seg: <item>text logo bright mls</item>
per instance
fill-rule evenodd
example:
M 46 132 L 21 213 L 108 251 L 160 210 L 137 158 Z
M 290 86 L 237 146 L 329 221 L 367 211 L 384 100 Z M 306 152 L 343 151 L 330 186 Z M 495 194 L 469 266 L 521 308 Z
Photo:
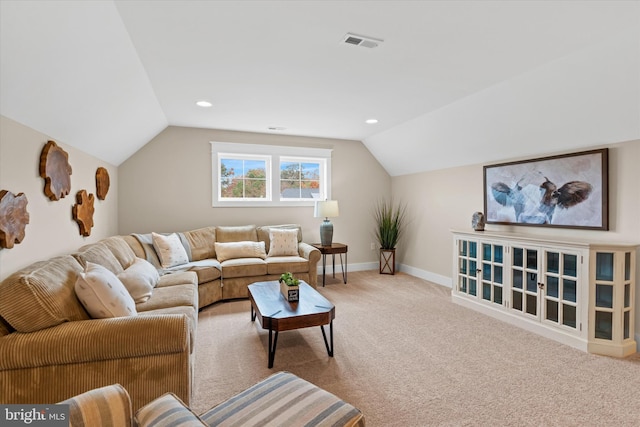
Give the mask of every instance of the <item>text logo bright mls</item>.
M 24 405 L 12 404 L 10 405 L 0 405 L 0 425 L 5 426 L 21 426 L 28 425 L 52 427 L 69 427 L 69 405 L 62 404 L 58 405 Z

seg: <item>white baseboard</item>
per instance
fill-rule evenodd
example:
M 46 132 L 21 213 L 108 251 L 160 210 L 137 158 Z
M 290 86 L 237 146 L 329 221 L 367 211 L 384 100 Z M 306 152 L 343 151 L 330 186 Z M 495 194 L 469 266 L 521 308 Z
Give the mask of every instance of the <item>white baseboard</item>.
M 444 276 L 432 272 L 401 264 L 399 264 L 397 270 L 419 278 L 435 283 L 439 285 L 451 288 L 452 286 L 452 278 Z M 347 264 L 347 272 L 356 271 L 378 270 L 380 265 L 376 262 L 369 262 L 369 263 Z M 333 269 L 332 265 L 328 263 L 326 266 L 326 275 L 333 275 Z M 318 275 L 322 275 L 322 266 L 320 262 L 316 270 Z M 336 265 L 336 274 L 342 274 L 341 268 L 338 262 Z
M 378 263 L 374 262 L 368 263 L 347 264 L 347 272 L 363 271 L 372 270 L 377 270 L 379 267 Z M 333 275 L 333 266 L 329 263 L 327 263 L 326 268 L 326 275 Z M 339 262 L 336 262 L 336 274 L 342 274 L 341 266 L 340 266 Z M 317 274 L 322 276 L 322 265 L 320 261 L 317 267 Z
M 401 264 L 398 270 L 408 274 L 437 284 L 443 286 L 450 288 L 452 287 L 452 279 L 449 277 L 440 275 L 432 272 Z
M 640 352 L 640 333 L 636 334 L 635 333 L 636 350 L 638 352 Z

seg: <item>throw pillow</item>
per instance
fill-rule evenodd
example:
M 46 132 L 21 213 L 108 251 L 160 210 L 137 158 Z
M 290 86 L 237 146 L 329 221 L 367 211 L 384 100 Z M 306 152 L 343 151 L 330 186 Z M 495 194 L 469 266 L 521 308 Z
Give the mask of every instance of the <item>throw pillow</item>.
M 78 276 L 75 285 L 75 291 L 78 298 L 92 318 L 107 318 L 129 316 L 136 315 L 137 313 L 134 301 L 122 282 L 110 271 L 106 268 L 97 264 L 87 262 L 85 271 Z
M 141 258 L 136 258 L 133 264 L 117 276 L 124 285 L 136 303 L 141 303 L 145 302 L 151 297 L 153 289 L 157 284 L 159 280 L 159 274 L 156 268 L 149 262 Z
M 231 242 L 225 243 L 215 242 L 215 246 L 216 256 L 219 262 L 222 262 L 229 259 L 244 258 L 258 258 L 265 259 L 266 257 L 265 243 L 261 241 L 260 242 L 248 241 L 241 241 L 239 242 Z
M 188 256 L 185 249 L 176 233 L 171 234 L 166 236 L 158 233 L 152 233 L 153 245 L 157 253 L 161 263 L 162 268 L 167 268 L 188 263 Z
M 270 247 L 268 257 L 278 256 L 296 256 L 299 254 L 298 249 L 298 229 L 272 229 L 269 231 Z

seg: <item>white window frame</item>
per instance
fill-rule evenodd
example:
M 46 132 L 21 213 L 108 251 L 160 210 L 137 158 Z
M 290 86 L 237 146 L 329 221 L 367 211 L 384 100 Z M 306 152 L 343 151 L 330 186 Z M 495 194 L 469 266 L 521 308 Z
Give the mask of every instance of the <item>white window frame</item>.
M 212 207 L 262 207 L 313 206 L 316 200 L 306 200 L 280 199 L 280 166 L 281 158 L 288 162 L 294 159 L 298 161 L 316 162 L 320 164 L 320 192 L 318 200 L 331 199 L 331 149 L 312 148 L 302 147 L 235 143 L 211 141 L 212 183 Z M 267 198 L 263 199 L 252 198 L 248 199 L 221 199 L 220 194 L 220 158 L 267 159 Z

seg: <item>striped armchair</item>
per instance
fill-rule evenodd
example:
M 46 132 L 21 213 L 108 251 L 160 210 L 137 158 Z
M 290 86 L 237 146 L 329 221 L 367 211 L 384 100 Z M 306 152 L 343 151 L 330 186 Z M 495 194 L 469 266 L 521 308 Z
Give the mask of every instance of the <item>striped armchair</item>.
M 263 427 L 270 426 L 365 426 L 364 415 L 356 408 L 332 394 L 288 372 L 279 372 L 198 416 L 194 413 L 174 394 L 168 393 L 154 400 L 141 408 L 132 417 L 131 402 L 125 389 L 117 384 L 92 390 L 60 403 L 69 405 L 69 418 L 71 427 L 132 426 L 221 426 Z

